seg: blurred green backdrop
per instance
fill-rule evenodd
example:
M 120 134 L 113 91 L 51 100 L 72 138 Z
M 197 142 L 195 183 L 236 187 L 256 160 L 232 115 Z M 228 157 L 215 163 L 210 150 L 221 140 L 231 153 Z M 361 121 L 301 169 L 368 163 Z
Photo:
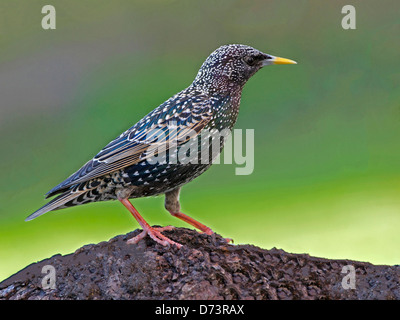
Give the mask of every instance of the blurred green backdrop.
M 251 176 L 235 176 L 235 165 L 217 165 L 184 188 L 181 197 L 183 211 L 239 243 L 250 243 L 266 248 L 277 247 L 292 252 L 331 258 L 343 258 L 367 261 L 378 264 L 399 264 L 400 224 L 400 116 L 399 1 L 351 1 L 357 11 L 357 30 L 343 30 L 341 9 L 348 1 L 299 0 L 295 1 L 160 1 L 63 1 L 7 0 L 0 3 L 0 108 L 2 173 L 0 199 L 0 281 L 29 264 L 57 253 L 68 254 L 84 244 L 96 243 L 138 228 L 138 224 L 121 204 L 113 202 L 91 204 L 47 214 L 31 222 L 24 222 L 25 217 L 45 203 L 43 195 L 86 162 L 106 144 L 162 102 L 188 85 L 209 53 L 222 44 L 235 43 L 248 44 L 265 52 L 299 61 L 297 66 L 272 66 L 259 71 L 244 88 L 237 128 L 255 129 L 255 170 Z M 164 197 L 137 199 L 134 204 L 150 224 L 188 226 L 169 215 L 163 208 Z M 57 30 L 41 29 L 41 7 L 49 3 L 55 6 L 57 14 Z

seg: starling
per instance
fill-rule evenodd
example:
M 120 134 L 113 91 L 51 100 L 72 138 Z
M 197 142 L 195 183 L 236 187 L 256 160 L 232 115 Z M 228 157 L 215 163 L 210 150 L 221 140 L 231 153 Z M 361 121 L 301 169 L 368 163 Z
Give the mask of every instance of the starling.
M 139 235 L 128 240 L 128 243 L 136 243 L 147 235 L 162 245 L 181 245 L 162 234 L 162 231 L 171 230 L 173 226 L 161 227 L 152 227 L 142 217 L 128 199 L 165 194 L 165 208 L 172 215 L 190 224 L 208 235 L 214 234 L 211 229 L 180 211 L 179 195 L 181 187 L 197 177 L 209 168 L 216 156 L 212 153 L 205 162 L 189 163 L 182 160 L 179 152 L 193 143 L 200 134 L 210 131 L 232 130 L 238 115 L 242 89 L 248 79 L 264 66 L 274 64 L 296 64 L 295 61 L 266 54 L 246 45 L 233 44 L 222 46 L 214 51 L 203 63 L 194 80 L 187 88 L 173 96 L 152 111 L 142 119 L 103 148 L 96 156 L 77 171 L 47 193 L 46 198 L 59 195 L 25 219 L 30 220 L 50 211 L 93 202 L 111 200 L 119 200 L 137 220 L 143 230 Z M 198 154 L 211 148 L 200 142 L 196 142 Z M 209 140 L 218 139 L 218 154 L 222 149 L 224 141 L 211 135 Z M 155 158 L 159 161 L 149 161 Z

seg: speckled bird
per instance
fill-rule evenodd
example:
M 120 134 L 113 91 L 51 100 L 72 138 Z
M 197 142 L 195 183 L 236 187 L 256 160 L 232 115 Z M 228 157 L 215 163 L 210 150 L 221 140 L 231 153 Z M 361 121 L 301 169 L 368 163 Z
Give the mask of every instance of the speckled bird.
M 119 200 L 137 220 L 143 230 L 139 235 L 128 240 L 128 243 L 136 243 L 148 234 L 155 241 L 163 245 L 181 245 L 162 234 L 162 231 L 174 229 L 172 226 L 162 227 L 152 227 L 142 217 L 128 199 L 165 194 L 165 208 L 172 215 L 190 224 L 208 235 L 214 234 L 211 229 L 180 211 L 179 193 L 182 186 L 194 179 L 207 170 L 215 157 L 210 158 L 208 163 L 189 163 L 176 159 L 180 149 L 186 147 L 188 143 L 193 143 L 195 136 L 207 131 L 216 130 L 232 129 L 237 119 L 242 90 L 246 82 L 262 67 L 274 64 L 296 64 L 293 60 L 272 56 L 245 45 L 233 44 L 222 46 L 214 51 L 203 63 L 194 80 L 187 88 L 173 96 L 156 108 L 134 125 L 104 147 L 96 156 L 77 171 L 47 193 L 46 198 L 58 195 L 48 203 L 25 219 L 30 220 L 50 211 L 98 201 Z M 162 161 L 150 161 L 150 158 L 164 154 Z M 224 139 L 220 139 L 219 152 L 223 149 Z M 198 152 L 201 153 L 203 144 L 198 143 Z M 194 134 L 187 139 L 188 131 Z M 156 135 L 164 138 L 155 140 Z

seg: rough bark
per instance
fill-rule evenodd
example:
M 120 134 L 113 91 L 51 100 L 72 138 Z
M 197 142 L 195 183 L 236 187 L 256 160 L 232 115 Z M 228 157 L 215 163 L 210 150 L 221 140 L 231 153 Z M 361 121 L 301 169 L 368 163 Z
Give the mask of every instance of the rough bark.
M 32 264 L 0 283 L 0 299 L 252 299 L 400 299 L 400 266 L 373 265 L 369 263 L 346 260 L 331 260 L 314 257 L 304 254 L 292 254 L 276 249 L 267 250 L 249 245 L 227 245 L 219 235 L 209 236 L 188 229 L 178 228 L 165 234 L 184 245 L 181 249 L 164 247 L 147 238 L 134 245 L 127 245 L 126 240 L 132 236 L 138 234 L 139 230 L 116 237 L 107 242 L 86 245 L 69 255 L 56 255 L 48 259 Z M 49 264 L 55 268 L 55 289 L 44 289 L 42 282 L 46 274 L 42 273 L 42 267 Z M 342 273 L 342 268 L 348 265 L 353 266 L 355 271 L 355 289 L 344 289 L 342 282 L 347 273 Z

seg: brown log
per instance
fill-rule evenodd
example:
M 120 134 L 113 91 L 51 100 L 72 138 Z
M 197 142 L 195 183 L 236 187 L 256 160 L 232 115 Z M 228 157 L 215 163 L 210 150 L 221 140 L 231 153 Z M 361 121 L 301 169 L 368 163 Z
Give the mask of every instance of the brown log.
M 48 259 L 32 264 L 0 283 L 0 299 L 150 299 L 249 299 L 253 300 L 280 299 L 400 299 L 400 266 L 373 265 L 369 263 L 346 260 L 332 260 L 314 257 L 304 254 L 292 254 L 275 248 L 268 250 L 249 245 L 227 245 L 219 235 L 210 236 L 188 229 L 178 228 L 163 234 L 184 245 L 180 250 L 175 247 L 163 247 L 147 237 L 136 245 L 125 244 L 127 239 L 139 233 L 139 230 L 113 238 L 108 242 L 86 245 L 69 255 L 56 255 Z M 55 268 L 55 289 L 48 288 L 42 283 L 46 274 L 41 271 L 46 264 Z M 353 266 L 355 271 L 355 289 L 349 288 L 351 282 L 343 280 L 347 273 L 342 273 L 344 266 Z

